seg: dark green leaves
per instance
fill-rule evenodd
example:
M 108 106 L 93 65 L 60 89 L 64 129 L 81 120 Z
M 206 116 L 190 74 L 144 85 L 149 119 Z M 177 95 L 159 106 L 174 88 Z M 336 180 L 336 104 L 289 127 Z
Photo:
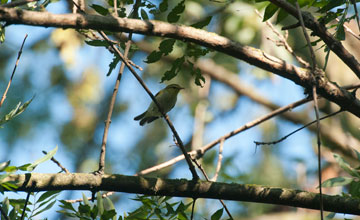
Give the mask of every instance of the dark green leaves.
M 146 11 L 143 9 L 141 9 L 141 16 L 143 20 L 149 20 L 149 18 Z
M 266 6 L 263 18 L 263 22 L 266 21 L 272 17 L 276 12 L 279 8 L 277 8 L 279 7 L 271 3 L 269 3 L 267 7 Z
M 103 40 L 92 40 L 88 41 L 85 41 L 85 43 L 91 46 L 104 47 L 108 47 L 109 45 L 109 43 L 107 41 Z
M 112 61 L 109 65 L 109 69 L 108 72 L 106 76 L 110 76 L 111 73 L 115 68 L 119 62 L 120 61 L 120 57 L 116 55 L 115 54 Z
M 223 208 L 222 208 L 218 210 L 211 216 L 211 220 L 220 220 L 221 217 L 223 213 Z
M 92 8 L 98 13 L 104 16 L 108 15 L 109 13 L 108 9 L 107 9 L 102 6 L 95 4 L 90 5 L 91 9 Z
M 153 63 L 159 61 L 163 55 L 164 54 L 160 51 L 152 51 L 148 56 L 146 60 L 143 62 L 149 63 Z
M 164 55 L 168 55 L 169 54 L 173 51 L 173 47 L 175 43 L 176 40 L 174 39 L 167 39 L 163 41 L 160 44 L 159 49 Z
M 172 79 L 180 72 L 181 68 L 185 61 L 185 56 L 178 58 L 174 61 L 170 70 L 166 71 L 162 78 L 161 79 L 161 83 L 165 81 L 166 80 L 170 80 Z
M 168 22 L 173 23 L 177 22 L 180 18 L 181 13 L 183 13 L 185 9 L 185 0 L 181 1 L 177 6 L 175 6 L 172 10 L 168 15 L 167 18 Z
M 164 0 L 160 3 L 159 8 L 160 12 L 165 12 L 168 8 L 168 0 Z
M 147 63 L 152 63 L 156 62 L 160 60 L 162 56 L 165 56 L 171 53 L 176 40 L 174 39 L 166 39 L 161 42 L 159 46 L 159 51 L 154 51 L 150 53 L 145 61 Z
M 191 26 L 195 28 L 199 28 L 200 29 L 208 25 L 210 22 L 212 18 L 212 16 L 208 16 L 210 17 L 207 17 L 204 19 L 192 25 Z
M 83 196 L 83 201 L 84 202 L 79 205 L 77 210 L 74 208 L 72 204 L 66 201 L 62 200 L 59 201 L 63 204 L 59 206 L 64 209 L 58 212 L 63 214 L 69 217 L 71 217 L 79 219 L 93 219 L 112 220 L 116 220 L 116 214 L 117 214 L 113 204 L 111 200 L 108 198 L 103 199 L 100 193 L 98 191 L 96 198 L 96 204 L 89 201 L 84 193 L 82 194 Z M 122 220 L 122 217 L 118 218 Z

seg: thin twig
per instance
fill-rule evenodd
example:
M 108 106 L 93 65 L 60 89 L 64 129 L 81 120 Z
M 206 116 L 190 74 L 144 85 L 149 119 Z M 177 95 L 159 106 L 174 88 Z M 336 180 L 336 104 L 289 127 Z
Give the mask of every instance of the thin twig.
M 274 145 L 285 140 L 286 139 L 290 136 L 309 126 L 317 122 L 317 120 L 313 120 L 313 121 L 297 129 L 292 132 L 291 132 L 283 137 L 275 141 L 269 142 L 264 142 L 254 141 L 254 142 L 257 146 L 262 145 Z M 338 114 L 339 113 L 343 111 L 341 109 L 333 113 L 327 115 L 320 118 L 319 119 L 319 120 L 323 120 L 327 118 L 331 117 Z
M 346 25 L 345 24 L 344 22 L 343 26 L 346 32 L 347 32 L 354 37 L 359 40 L 360 40 L 360 37 L 352 31 L 353 30 Z M 336 20 L 338 23 L 340 21 L 337 17 Z
M 196 198 L 193 198 L 193 201 L 191 213 L 191 218 L 189 219 L 193 220 L 195 206 Z
M 104 173 L 105 167 L 106 146 L 107 142 L 108 133 L 111 121 L 111 119 L 113 111 L 115 104 L 116 98 L 118 91 L 122 75 L 124 70 L 125 64 L 124 59 L 128 60 L 127 59 L 128 54 L 131 46 L 132 33 L 130 31 L 124 54 L 124 58 L 119 70 L 118 76 L 114 87 L 113 92 L 109 106 L 108 114 L 105 123 L 104 131 L 102 141 L 99 163 L 99 168 L 97 172 L 101 174 Z M 137 11 L 139 6 L 139 0 L 137 0 L 135 3 L 134 7 L 134 11 Z M 98 31 L 103 38 L 105 39 L 106 35 L 102 31 Z M 113 44 L 109 43 L 109 45 L 111 45 L 113 49 L 115 48 L 117 49 Z M 113 4 L 117 4 L 116 0 Z M 117 12 L 116 10 L 116 14 L 117 16 Z
M 134 76 L 142 86 L 151 98 L 158 108 L 160 112 L 168 124 L 179 144 L 179 146 L 182 152 L 183 153 L 188 164 L 193 177 L 193 180 L 198 180 L 199 178 L 197 174 L 194 166 L 191 161 L 191 160 L 184 147 L 184 145 L 181 139 L 172 123 L 169 118 L 164 112 L 152 93 L 141 78 L 136 72 L 132 66 L 131 65 L 128 59 L 121 53 L 119 49 L 112 44 L 111 41 L 103 31 L 97 30 L 104 40 L 108 42 L 111 48 L 120 58 Z M 138 15 L 137 14 L 134 10 L 134 15 Z M 98 172 L 101 171 L 100 166 Z M 106 153 L 101 152 L 101 155 Z M 103 147 L 102 150 L 100 151 L 103 151 Z
M 355 15 L 356 17 L 356 21 L 358 26 L 358 30 L 360 31 L 360 27 L 359 14 L 357 9 L 356 0 L 351 0 L 352 5 L 353 3 Z
M 295 102 L 283 107 L 277 109 L 271 112 L 252 121 L 247 123 L 241 127 L 228 133 L 206 145 L 196 150 L 187 153 L 193 157 L 196 156 L 197 158 L 201 158 L 205 153 L 205 152 L 209 150 L 213 147 L 220 143 L 222 139 L 227 140 L 227 139 L 236 135 L 243 131 L 247 130 L 259 124 L 287 111 L 297 107 L 308 102 L 312 100 L 311 98 L 306 98 Z M 172 165 L 184 159 L 184 155 L 180 155 L 168 161 L 167 161 L 149 168 L 148 168 L 137 173 L 136 176 L 143 175 L 153 172 L 157 171 L 164 168 Z
M 24 44 L 26 39 L 28 35 L 29 34 L 26 34 L 23 41 L 19 51 L 18 54 L 18 56 L 11 76 L 6 89 L 4 93 L 0 102 L 0 107 L 1 107 L 6 98 L 6 96 L 12 82 L 12 80 L 14 76 L 16 69 L 18 65 L 19 60 L 21 56 Z
M 311 45 L 311 42 L 306 30 L 303 19 L 302 14 L 298 3 L 296 0 L 296 8 L 298 12 L 298 17 L 309 49 L 311 56 L 311 71 L 313 75 L 314 81 L 314 83 L 312 87 L 312 92 L 316 117 L 317 125 L 317 137 L 318 159 L 318 178 L 319 184 L 320 206 L 320 212 L 321 220 L 323 220 L 324 219 L 323 214 L 323 202 L 322 189 L 322 185 L 321 154 L 321 148 L 320 129 L 319 110 L 318 103 L 316 87 L 317 80 L 316 71 L 316 60 L 314 51 Z
M 211 82 L 211 77 L 207 75 L 204 75 L 206 83 L 203 88 L 199 88 L 198 91 L 198 95 L 199 99 L 198 103 L 195 108 L 194 118 L 193 137 L 191 141 L 191 150 L 195 150 L 203 145 L 203 136 L 205 124 L 206 113 L 208 105 L 208 96 L 212 81 Z
M 68 169 L 63 166 L 62 165 L 60 162 L 53 157 L 52 156 L 51 161 L 52 161 L 59 167 L 60 167 L 63 172 L 64 170 L 64 172 L 69 174 L 70 173 Z M 46 155 L 48 153 L 46 151 L 42 151 L 42 153 Z
M 179 146 L 189 166 L 189 168 L 193 176 L 193 179 L 196 180 L 199 178 L 191 161 L 191 160 L 184 147 L 184 145 L 181 139 L 171 121 L 170 121 L 168 116 L 164 112 L 152 93 L 149 89 L 144 82 L 125 58 L 123 56 L 121 53 L 114 45 L 110 44 L 110 45 L 123 61 L 128 68 L 132 73 L 148 94 L 152 99 L 152 101 L 156 104 L 162 115 L 166 121 L 173 133 L 179 144 L 178 146 Z M 101 31 L 100 30 L 100 35 L 106 40 L 110 39 Z
M 199 164 L 197 160 L 195 158 L 193 159 L 192 159 L 195 164 L 199 169 L 202 173 L 207 181 L 210 181 L 208 176 L 205 171 L 201 165 L 202 164 Z M 224 203 L 222 199 L 219 199 L 220 202 L 223 206 L 228 215 L 229 215 L 230 219 L 234 219 L 233 218 L 225 203 Z
M 223 138 L 220 142 L 219 148 L 219 152 L 217 165 L 215 174 L 214 177 L 210 180 L 216 182 L 218 175 L 221 169 L 222 162 L 223 156 L 222 154 L 223 150 L 224 140 Z
M 105 122 L 104 132 L 103 135 L 101 149 L 100 153 L 99 168 L 98 172 L 103 174 L 105 167 L 105 162 L 106 148 L 108 133 L 111 121 L 111 119 L 113 111 L 115 104 L 116 98 L 124 68 L 125 64 L 122 62 L 118 75 L 113 91 L 110 103 L 106 121 Z M 131 44 L 131 37 L 132 33 L 130 33 L 128 43 L 127 41 L 125 51 L 123 56 L 127 57 Z
M 116 192 L 112 191 L 111 191 L 104 193 L 100 196 L 103 198 L 108 197 L 114 194 Z M 65 200 L 66 202 L 73 203 L 81 202 L 83 201 L 82 197 L 81 199 L 71 200 Z M 90 200 L 93 198 L 89 197 L 86 199 Z
M 28 192 L 27 195 L 24 206 L 22 214 L 20 219 L 23 220 L 25 216 L 26 209 L 31 193 L 32 192 Z
M 292 54 L 299 63 L 304 67 L 308 67 L 310 66 L 309 63 L 304 60 L 299 56 L 295 53 L 291 46 L 287 43 L 287 37 L 284 36 L 276 30 L 276 29 L 268 19 L 265 23 L 271 29 L 275 35 L 277 35 L 280 41 L 275 43 L 282 45 L 288 52 Z M 262 19 L 263 19 L 263 17 L 257 9 L 255 9 L 256 14 Z M 288 32 L 287 30 L 286 30 L 285 31 L 286 36 Z M 272 40 L 271 38 L 267 38 L 268 40 Z

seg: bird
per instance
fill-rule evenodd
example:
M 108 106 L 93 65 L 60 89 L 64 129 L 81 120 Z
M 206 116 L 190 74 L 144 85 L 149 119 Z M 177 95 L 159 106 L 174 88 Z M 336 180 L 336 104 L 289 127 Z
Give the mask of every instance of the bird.
M 155 96 L 156 99 L 165 114 L 171 110 L 175 105 L 177 100 L 177 96 L 180 91 L 180 90 L 185 89 L 184 88 L 177 84 L 171 84 L 166 87 L 158 92 Z M 142 126 L 146 124 L 144 123 L 150 123 L 155 120 L 162 116 L 162 115 L 158 108 L 156 104 L 152 101 L 151 103 L 145 112 L 135 117 L 134 120 L 139 121 L 140 119 L 140 125 Z

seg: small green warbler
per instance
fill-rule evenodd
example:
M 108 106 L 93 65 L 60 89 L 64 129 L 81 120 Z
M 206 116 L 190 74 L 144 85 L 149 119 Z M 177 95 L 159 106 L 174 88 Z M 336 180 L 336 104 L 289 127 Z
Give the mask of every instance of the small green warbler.
M 177 100 L 177 96 L 180 90 L 185 88 L 183 88 L 177 84 L 172 84 L 170 85 L 169 85 L 165 88 L 159 91 L 155 96 L 155 97 L 165 114 L 171 110 L 175 105 Z M 151 102 L 151 103 L 148 108 L 145 112 L 135 117 L 134 120 L 140 120 L 140 125 L 142 126 L 146 123 L 150 123 L 155 120 L 162 116 L 162 115 L 157 106 L 154 102 Z

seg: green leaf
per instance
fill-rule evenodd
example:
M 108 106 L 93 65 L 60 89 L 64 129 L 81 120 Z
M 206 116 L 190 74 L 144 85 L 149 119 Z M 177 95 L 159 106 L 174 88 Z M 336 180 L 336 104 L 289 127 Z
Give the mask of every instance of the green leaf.
M 108 9 L 107 9 L 102 6 L 95 4 L 90 5 L 91 9 L 92 8 L 98 13 L 104 16 L 108 15 L 109 13 Z
M 82 193 L 83 201 L 84 204 L 90 206 L 90 203 L 87 197 L 84 193 Z
M 39 211 L 32 215 L 32 217 L 36 216 L 36 215 L 40 214 L 45 211 L 48 210 L 53 207 L 53 206 L 56 202 L 56 200 L 54 200 L 45 207 Z
M 0 43 L 3 43 L 5 40 L 5 27 L 2 25 L 0 25 Z
M 281 8 L 277 16 L 276 23 L 277 24 L 278 24 L 282 21 L 288 16 L 288 12 L 285 10 Z
M 172 64 L 172 68 L 164 73 L 163 77 L 161 79 L 161 83 L 165 81 L 166 80 L 170 80 L 176 76 L 179 72 L 180 71 L 182 66 L 185 61 L 185 57 L 184 56 L 180 58 L 177 58 Z
M 33 96 L 30 100 L 26 102 L 25 102 L 22 106 L 20 101 L 17 106 L 6 115 L 0 120 L 0 125 L 5 123 L 11 120 L 25 111 L 25 110 L 32 101 L 33 100 L 35 96 Z
M 90 216 L 90 213 L 91 209 L 89 205 L 84 205 L 80 203 L 78 209 L 79 213 L 83 214 L 87 216 Z
M 346 162 L 345 162 L 343 158 L 337 154 L 333 154 L 334 157 L 337 162 L 341 168 L 349 174 L 354 177 L 360 178 L 360 176 L 358 172 L 354 169 Z
M 127 16 L 126 13 L 126 8 L 122 8 L 118 9 L 118 16 L 122 18 L 125 18 Z
M 211 216 L 211 220 L 220 220 L 221 217 L 223 213 L 223 208 L 222 208 L 218 210 Z
M 3 201 L 2 202 L 2 208 L 5 214 L 7 215 L 10 207 L 10 203 L 9 202 L 8 197 L 5 197 Z
M 176 41 L 175 39 L 168 39 L 164 40 L 160 43 L 159 48 L 159 49 L 164 55 L 168 55 L 169 54 L 173 51 L 173 47 Z
M 328 3 L 323 7 L 317 12 L 323 13 L 327 12 L 334 8 L 343 4 L 347 1 L 344 0 L 339 0 L 335 1 L 325 1 Z
M 58 194 L 62 191 L 57 190 L 59 191 L 48 191 L 42 194 L 37 201 L 37 203 L 41 202 L 48 198 L 52 196 L 53 195 Z
M 5 183 L 1 183 L 1 187 L 2 187 L 8 190 L 9 191 L 13 191 L 18 188 L 18 186 L 10 182 L 3 182 Z
M 31 166 L 31 164 L 29 163 L 27 164 L 22 165 L 16 168 L 18 168 L 18 169 L 23 171 L 27 171 L 29 166 Z
M 279 8 L 277 8 L 279 7 L 273 4 L 271 2 L 265 9 L 263 20 L 263 22 L 264 22 L 271 18 L 276 12 Z
M 0 163 L 0 172 L 4 171 L 6 167 L 8 167 L 10 163 L 10 160 L 8 160 L 8 161 Z
M 196 76 L 195 77 L 195 84 L 201 87 L 203 87 L 203 83 L 205 83 L 205 78 L 203 77 L 199 68 L 198 68 L 194 70 L 193 68 L 192 75 Z
M 192 27 L 201 29 L 202 28 L 208 25 L 210 22 L 212 18 L 212 16 L 209 16 L 196 23 L 191 25 Z
M 360 196 L 360 182 L 356 181 L 352 181 L 354 182 L 351 182 L 349 189 L 349 193 L 352 195 L 350 196 L 357 197 L 359 198 Z
M 171 204 L 170 206 L 170 204 L 166 202 L 166 207 L 167 211 L 166 216 L 174 214 L 175 212 L 172 206 Z
M 28 167 L 27 166 L 27 171 L 31 172 L 32 171 L 36 168 L 37 164 L 38 166 L 39 164 L 51 159 L 54 156 L 58 149 L 58 147 L 57 145 L 54 149 L 49 152 L 43 157 L 39 159 L 34 162 Z
M 180 220 L 188 220 L 188 219 L 185 213 L 183 212 L 179 212 L 177 216 L 177 219 Z
M 60 203 L 62 203 L 62 205 L 58 205 L 62 208 L 76 212 L 76 211 L 73 206 L 72 203 L 68 202 L 64 200 L 59 200 Z
M 99 215 L 97 214 L 101 214 L 99 212 L 98 206 L 94 205 L 90 212 L 90 217 L 93 219 L 97 219 L 95 218 Z
M 143 9 L 141 9 L 141 16 L 143 20 L 149 20 L 149 18 L 146 11 Z
M 101 219 L 111 219 L 115 220 L 116 218 L 116 214 L 117 214 L 115 210 L 113 209 L 111 210 L 105 210 L 103 214 L 101 215 Z
M 161 51 L 152 51 L 147 57 L 145 61 L 144 62 L 148 63 L 152 63 L 156 62 L 160 60 L 163 54 Z
M 67 212 L 63 210 L 60 210 L 55 212 L 60 213 L 68 217 L 74 218 L 78 217 L 76 214 Z
M 334 177 L 336 178 L 332 178 L 327 180 L 322 183 L 322 187 L 329 187 L 344 186 L 350 184 L 353 180 L 354 182 L 354 178 L 346 177 Z
M 168 8 L 168 0 L 163 0 L 160 4 L 159 6 L 160 12 L 165 12 Z
M 106 210 L 112 210 L 114 209 L 115 211 L 115 207 L 113 203 L 110 198 L 106 197 L 102 198 L 104 199 L 104 205 Z
M 179 4 L 173 8 L 171 12 L 168 14 L 167 19 L 169 23 L 173 23 L 177 22 L 180 18 L 180 14 L 184 12 L 185 8 L 185 0 L 184 0 L 180 2 L 179 3 Z
M 335 217 L 336 213 L 333 212 L 329 213 L 326 217 L 326 219 L 333 219 Z
M 109 64 L 109 68 L 108 72 L 106 76 L 110 76 L 110 75 L 114 69 L 115 69 L 117 65 L 120 61 L 120 57 L 118 55 L 114 55 L 112 62 Z
M 97 205 L 99 210 L 99 214 L 102 215 L 104 212 L 104 208 L 103 199 L 100 193 L 101 192 L 97 192 L 97 197 L 96 195 L 97 201 Z
M 88 40 L 90 41 L 85 41 L 85 43 L 91 46 L 107 47 L 109 46 L 109 43 L 107 41 L 103 40 Z
M 8 173 L 14 172 L 18 170 L 18 167 L 14 166 L 9 166 L 5 168 L 4 171 Z

